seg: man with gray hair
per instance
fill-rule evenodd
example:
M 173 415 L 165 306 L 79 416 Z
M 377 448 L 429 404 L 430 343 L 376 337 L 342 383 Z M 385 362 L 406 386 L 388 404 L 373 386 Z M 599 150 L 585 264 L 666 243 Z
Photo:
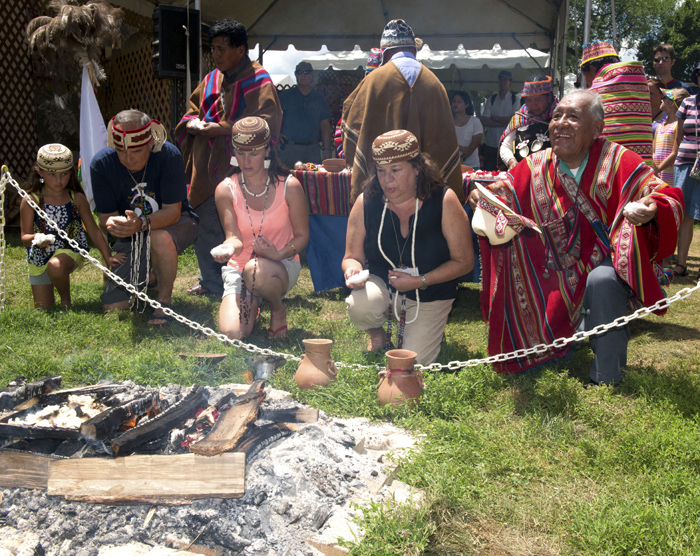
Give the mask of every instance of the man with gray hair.
M 193 244 L 197 235 L 197 220 L 188 202 L 183 157 L 175 146 L 165 141 L 165 130 L 158 121 L 137 110 L 125 110 L 117 114 L 110 122 L 108 128 L 108 146 L 95 155 L 90 165 L 94 196 L 100 227 L 108 234 L 112 250 L 126 254 L 126 262 L 112 270 L 124 281 L 145 290 L 146 285 L 157 289 L 156 301 L 169 308 L 178 265 L 178 256 L 184 249 Z M 104 311 L 128 309 L 131 303 L 129 291 L 111 280 L 107 280 L 102 298 Z M 170 319 L 158 308 L 148 322 L 152 325 L 163 325 Z M 150 277 L 148 270 L 151 265 L 153 271 Z
M 665 296 L 659 281 L 664 275 L 659 263 L 674 252 L 683 211 L 682 193 L 660 180 L 635 152 L 600 138 L 604 125 L 604 108 L 597 93 L 578 91 L 565 96 L 554 111 L 548 130 L 553 147 L 528 156 L 512 169 L 507 178 L 489 187 L 498 199 L 484 195 L 478 200 L 479 211 L 486 211 L 481 241 L 483 272 L 482 310 L 489 322 L 489 353 L 493 355 L 550 343 L 556 339 L 570 337 L 577 329 L 588 330 L 626 315 L 629 307 L 651 306 Z M 589 374 L 592 384 L 616 384 L 622 379 L 629 337 L 628 327 L 620 327 L 589 338 L 595 357 Z M 502 373 L 519 372 L 566 355 L 568 346 L 498 364 L 497 370 Z M 504 236 L 509 231 L 515 236 L 506 243 Z M 470 201 L 475 202 L 479 194 L 472 195 Z

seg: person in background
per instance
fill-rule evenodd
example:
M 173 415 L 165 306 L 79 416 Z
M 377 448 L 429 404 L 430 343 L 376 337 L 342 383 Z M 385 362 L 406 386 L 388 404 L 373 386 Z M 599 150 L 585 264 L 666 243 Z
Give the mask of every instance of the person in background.
M 286 311 L 283 298 L 295 284 L 301 269 L 299 253 L 308 243 L 309 233 L 307 200 L 301 185 L 280 162 L 273 144 L 269 127 L 262 118 L 248 117 L 236 122 L 232 129 L 232 141 L 235 157 L 232 174 L 220 183 L 216 191 L 216 204 L 225 233 L 225 241 L 213 250 L 212 255 L 217 262 L 224 264 L 222 271 L 224 290 L 219 316 L 219 329 L 231 339 L 244 339 L 252 333 L 262 302 L 267 301 L 271 311 L 268 333 L 270 339 L 286 337 L 287 328 Z
M 512 73 L 507 70 L 501 70 L 498 75 L 498 81 L 499 91 L 485 100 L 481 121 L 486 130 L 484 142 L 482 149 L 482 170 L 496 171 L 498 167 L 499 149 L 500 139 L 513 114 L 520 108 L 520 96 L 510 90 L 512 82 Z
M 675 56 L 675 50 L 673 46 L 669 44 L 660 44 L 655 47 L 653 54 L 653 67 L 658 77 L 662 82 L 662 87 L 666 89 L 683 88 L 687 90 L 690 95 L 696 95 L 700 91 L 695 83 L 688 84 L 672 77 L 671 70 L 676 61 Z
M 366 64 L 364 77 L 380 66 L 382 61 L 382 53 L 380 48 L 371 48 Z M 334 142 L 338 158 L 345 158 L 343 146 L 344 137 L 342 131 L 342 115 L 336 126 L 334 138 Z
M 198 236 L 194 246 L 200 271 L 198 283 L 187 290 L 189 294 L 221 296 L 223 289 L 221 270 L 222 265 L 214 261 L 210 253 L 213 247 L 223 242 L 224 234 L 215 205 L 214 193 L 217 186 L 228 174 L 232 148 L 230 142 L 232 125 L 239 119 L 250 116 L 257 116 L 266 120 L 270 128 L 273 144 L 278 140 L 282 119 L 282 113 L 276 88 L 267 71 L 259 64 L 249 58 L 248 39 L 246 27 L 232 18 L 215 22 L 209 31 L 212 55 L 216 69 L 206 75 L 191 96 L 189 108 L 175 129 L 174 136 L 184 158 L 189 187 L 188 201 L 200 217 Z
M 662 91 L 663 87 L 662 81 L 656 77 L 647 77 L 647 84 L 649 88 L 652 120 L 652 134 L 655 134 L 656 130 L 661 122 L 665 121 L 667 117 L 662 105 L 662 102 L 664 95 Z
M 319 164 L 323 160 L 332 156 L 331 129 L 330 125 L 331 112 L 325 97 L 321 92 L 313 88 L 314 72 L 310 62 L 300 62 L 295 68 L 295 76 L 298 86 L 282 91 L 279 96 L 284 116 L 279 151 L 282 162 L 291 169 L 297 161 Z M 322 145 L 319 150 L 319 139 Z
M 457 135 L 462 164 L 470 167 L 474 170 L 480 170 L 479 149 L 483 136 L 483 127 L 479 119 L 474 116 L 474 108 L 471 101 L 470 95 L 464 91 L 454 91 L 450 99 L 455 128 Z
M 425 153 L 421 153 L 418 140 L 410 131 L 395 130 L 380 135 L 373 141 L 371 174 L 352 208 L 348 223 L 346 250 L 342 265 L 347 285 L 352 291 L 346 302 L 350 319 L 359 329 L 367 332 L 370 340 L 368 352 L 390 347 L 392 326 L 397 325 L 397 347 L 416 351 L 418 364 L 425 365 L 434 362 L 439 354 L 447 320 L 456 295 L 458 279 L 472 268 L 475 259 L 470 242 L 463 239 L 470 236 L 470 226 L 466 215 L 454 192 L 445 186 L 438 169 Z M 356 278 L 365 268 L 370 274 L 365 278 Z M 387 332 L 383 327 L 387 321 Z
M 646 163 L 651 164 L 653 160 L 652 149 L 651 105 L 649 91 L 642 63 L 637 61 L 622 62 L 610 40 L 602 40 L 584 44 L 580 67 L 590 90 L 600 94 L 605 110 L 605 125 L 601 137 L 622 145 L 640 155 Z
M 656 175 L 669 185 L 674 185 L 674 174 L 673 170 L 678 150 L 677 136 L 678 131 L 677 124 L 678 120 L 677 112 L 683 100 L 689 96 L 687 89 L 677 88 L 663 91 L 662 107 L 666 117 L 665 121 L 659 123 L 654 136 L 653 146 L 654 158 L 653 167 Z
M 363 79 L 343 104 L 343 119 L 344 147 L 347 165 L 352 167 L 352 182 L 351 198 L 353 202 L 361 192 L 364 181 L 369 175 L 372 158 L 372 143 L 376 137 L 391 130 L 406 129 L 415 135 L 421 148 L 439 167 L 444 180 L 463 203 L 464 197 L 459 150 L 448 95 L 443 85 L 431 71 L 417 60 L 416 56 L 423 43 L 405 21 L 398 19 L 387 22 L 380 41 L 383 55 L 382 65 Z
M 107 242 L 97 226 L 79 181 L 71 150 L 61 144 L 46 144 L 39 149 L 34 167 L 25 189 L 41 209 L 72 239 L 84 250 L 89 251 L 86 232 L 100 252 L 108 267 L 123 263 L 126 257 L 122 254 L 112 255 Z M 62 307 L 71 307 L 70 274 L 83 265 L 83 257 L 36 213 L 26 199 L 22 199 L 20 206 L 21 241 L 26 247 L 29 266 L 29 278 L 35 308 L 47 309 L 55 305 L 54 288 L 58 291 Z
M 700 142 L 698 129 L 700 125 L 700 108 L 698 104 L 699 94 L 685 98 L 677 112 L 678 122 L 678 131 L 676 135 L 678 145 L 678 151 L 674 166 L 674 186 L 682 189 L 685 206 L 685 215 L 680 230 L 678 242 L 677 261 L 674 271 L 675 276 L 684 276 L 688 275 L 687 262 L 689 249 L 692 242 L 694 222 L 700 219 L 700 179 L 698 179 Z M 691 74 L 692 80 L 700 87 L 700 63 Z M 700 281 L 700 269 L 696 277 Z
M 548 128 L 553 111 L 558 101 L 553 93 L 551 76 L 535 75 L 529 81 L 525 82 L 521 97 L 524 101 L 524 106 L 513 115 L 501 138 L 499 153 L 501 159 L 507 166 L 509 170 L 524 158 L 530 154 L 549 147 L 550 143 Z

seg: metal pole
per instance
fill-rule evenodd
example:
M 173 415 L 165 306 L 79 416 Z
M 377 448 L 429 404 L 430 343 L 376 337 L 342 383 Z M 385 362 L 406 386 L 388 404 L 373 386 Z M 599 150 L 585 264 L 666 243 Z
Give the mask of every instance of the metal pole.
M 204 70 L 204 62 L 203 58 L 202 45 L 203 39 L 201 35 L 202 31 L 202 14 L 200 4 L 200 0 L 195 0 L 195 9 L 199 11 L 200 17 L 200 22 L 199 37 L 200 39 L 198 45 L 199 69 L 199 81 L 201 81 L 206 73 Z M 189 101 L 189 95 L 188 98 Z
M 589 43 L 590 41 L 591 10 L 591 0 L 585 0 L 585 8 L 584 31 L 583 44 Z M 587 84 L 585 78 L 581 72 L 579 72 L 582 88 L 587 88 Z
M 564 34 L 560 47 L 561 59 L 560 82 L 560 98 L 564 93 L 565 78 L 566 72 L 566 67 L 568 48 L 568 34 L 569 12 L 569 0 L 566 0 L 565 5 L 564 26 L 563 24 Z
M 617 34 L 616 22 L 615 5 L 615 0 L 610 0 L 611 5 L 612 23 L 612 40 L 613 44 L 618 52 L 619 53 L 620 48 L 620 44 L 618 43 Z
M 189 6 L 190 0 L 187 0 L 186 7 L 186 24 L 185 29 L 186 51 L 186 98 L 189 99 L 191 95 L 191 71 L 190 48 L 190 8 Z

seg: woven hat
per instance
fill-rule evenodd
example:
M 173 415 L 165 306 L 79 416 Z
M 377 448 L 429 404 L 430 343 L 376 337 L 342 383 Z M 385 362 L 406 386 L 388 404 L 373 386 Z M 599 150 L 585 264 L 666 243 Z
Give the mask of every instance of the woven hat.
M 259 117 L 255 116 L 251 116 L 242 119 L 235 122 L 232 129 L 232 143 L 234 148 L 240 151 L 255 151 L 263 149 L 270 143 L 271 135 L 269 127 L 266 121 Z
M 539 81 L 526 81 L 524 84 L 523 90 L 520 97 L 525 97 L 551 93 L 552 91 L 552 79 L 549 75 L 545 80 Z
M 52 172 L 62 172 L 73 168 L 73 156 L 72 151 L 62 144 L 55 143 L 45 145 L 40 148 L 37 154 L 36 165 L 41 170 Z
M 406 130 L 394 130 L 385 133 L 377 137 L 372 144 L 372 153 L 374 161 L 378 165 L 383 165 L 410 160 L 420 154 L 419 144 L 414 134 Z
M 411 27 L 402 19 L 397 19 L 388 22 L 383 31 L 380 42 L 380 46 L 383 50 L 400 47 L 416 47 L 415 35 Z
M 597 59 L 609 56 L 618 56 L 617 52 L 609 39 L 603 39 L 605 40 L 595 41 L 583 45 L 582 61 L 581 61 L 580 66 Z
M 158 120 L 152 119 L 146 124 L 135 129 L 125 130 L 120 127 L 116 122 L 116 116 L 109 121 L 107 129 L 107 142 L 109 147 L 119 150 L 126 150 L 143 146 L 154 140 L 152 151 L 159 152 L 166 139 L 166 132 L 164 127 Z
M 382 53 L 381 49 L 377 48 L 372 48 L 368 57 L 365 68 L 365 72 L 370 72 L 377 68 L 381 65 L 382 59 Z

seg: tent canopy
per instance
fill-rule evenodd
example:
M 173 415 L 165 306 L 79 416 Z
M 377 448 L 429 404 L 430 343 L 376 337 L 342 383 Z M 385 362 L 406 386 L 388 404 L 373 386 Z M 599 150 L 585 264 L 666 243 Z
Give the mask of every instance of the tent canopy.
M 513 72 L 513 80 L 516 85 L 521 84 L 535 73 L 547 73 L 546 69 L 549 64 L 549 54 L 533 49 L 524 49 L 504 50 L 497 44 L 489 50 L 466 50 L 461 43 L 456 50 L 445 51 L 431 50 L 427 44 L 418 53 L 417 59 L 433 71 L 436 75 L 448 88 L 457 89 L 467 86 L 471 89 L 484 89 L 493 88 L 497 83 L 498 72 L 503 69 Z M 351 51 L 330 52 L 304 58 L 316 70 L 353 70 L 364 68 L 369 52 L 363 51 L 358 45 Z
M 248 31 L 250 44 L 260 43 L 263 49 L 285 50 L 290 43 L 300 50 L 315 50 L 325 44 L 330 50 L 344 50 L 356 44 L 365 50 L 379 46 L 382 30 L 389 20 L 402 18 L 413 28 L 416 35 L 436 49 L 455 50 L 460 43 L 471 49 L 490 49 L 496 42 L 506 49 L 533 47 L 542 50 L 550 50 L 553 44 L 555 31 L 564 0 L 529 0 L 525 3 L 517 0 L 433 0 L 354 0 L 350 3 L 345 0 L 269 0 L 245 1 L 199 0 L 203 21 L 208 23 L 225 18 L 233 18 L 244 24 Z M 166 0 L 162 3 L 183 5 L 181 0 Z M 196 0 L 190 0 L 190 4 L 193 8 Z

